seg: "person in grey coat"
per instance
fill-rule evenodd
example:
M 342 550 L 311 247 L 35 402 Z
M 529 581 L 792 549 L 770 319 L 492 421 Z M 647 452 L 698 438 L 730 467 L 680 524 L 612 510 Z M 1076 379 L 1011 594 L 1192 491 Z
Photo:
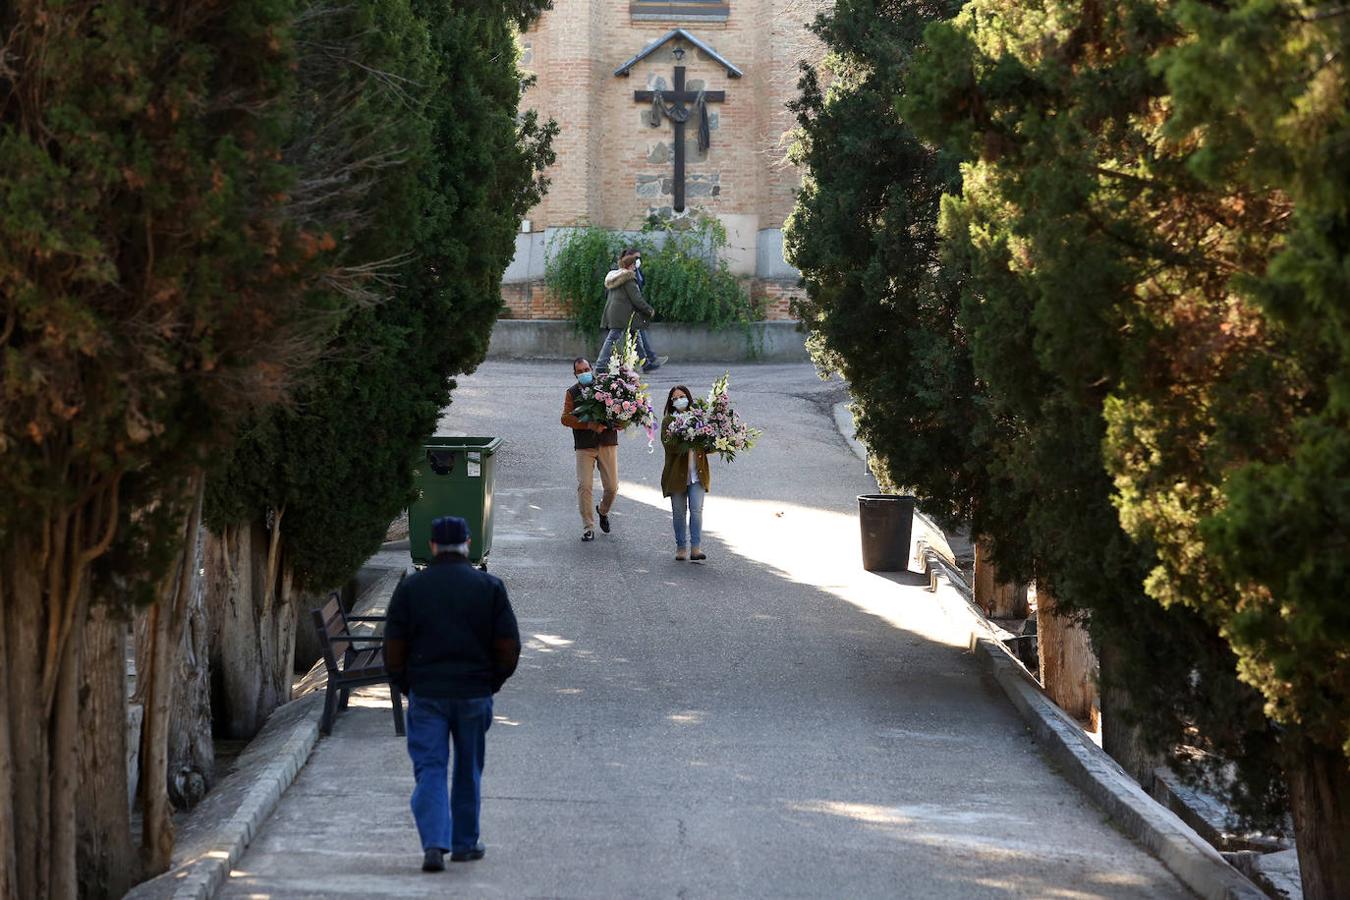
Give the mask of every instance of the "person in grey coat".
M 605 284 L 607 299 L 601 322 L 606 334 L 596 358 L 597 366 L 602 367 L 607 366 L 615 343 L 623 339 L 627 329 L 641 332 L 647 328 L 654 311 L 650 304 L 643 298 L 636 270 L 636 265 L 640 255 L 636 250 L 627 249 L 620 256 L 617 269 L 611 271 L 606 275 Z M 660 366 L 661 359 L 643 358 L 644 370 L 649 371 Z M 649 353 L 644 344 L 640 352 Z

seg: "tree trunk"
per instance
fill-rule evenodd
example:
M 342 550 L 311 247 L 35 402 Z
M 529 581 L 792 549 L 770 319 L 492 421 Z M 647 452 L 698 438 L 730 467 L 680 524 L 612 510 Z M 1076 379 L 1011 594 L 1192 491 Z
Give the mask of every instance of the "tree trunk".
M 13 622 L 10 611 L 18 598 L 6 594 L 6 579 L 11 575 L 8 558 L 0 551 L 0 899 L 20 896 L 17 882 L 15 828 L 14 754 L 10 737 L 10 710 L 9 703 L 10 661 L 7 633 Z
M 1118 671 L 1120 651 L 1109 644 L 1101 648 L 1099 685 L 1102 734 L 1102 747 L 1126 772 L 1148 790 L 1152 788 L 1155 769 L 1166 762 L 1163 756 L 1149 751 L 1145 746 L 1140 728 L 1131 721 L 1130 711 L 1131 697 L 1114 673 Z
M 76 897 L 76 800 L 79 784 L 79 695 L 82 679 L 82 639 L 88 614 L 90 568 L 111 544 L 118 518 L 119 478 L 115 475 L 90 486 L 77 506 L 38 517 L 11 532 L 0 549 L 0 633 L 4 634 L 4 653 L 0 655 L 0 682 L 4 687 L 4 727 L 0 731 L 0 786 L 6 793 L 0 800 L 0 855 L 5 864 L 0 879 L 6 896 L 44 898 Z
M 121 898 L 139 879 L 137 855 L 131 837 L 127 764 L 126 622 L 103 604 L 94 604 L 85 635 L 85 671 L 80 703 L 80 788 L 77 800 L 77 864 L 80 897 L 94 900 Z
M 990 546 L 987 537 L 976 541 L 974 564 L 974 600 L 989 618 L 1027 618 L 1030 614 L 1027 585 L 1010 582 L 1000 582 L 997 568 L 990 557 Z
M 166 871 L 171 862 L 175 836 L 169 793 L 168 753 L 170 714 L 178 666 L 176 657 L 182 646 L 188 603 L 197 581 L 196 540 L 200 524 L 204 479 L 200 472 L 191 480 L 195 494 L 181 530 L 177 560 L 160 583 L 155 601 L 138 622 L 137 695 L 143 709 L 138 790 L 141 802 L 142 828 L 141 852 L 145 876 L 152 877 Z
M 1341 900 L 1350 896 L 1350 763 L 1340 748 L 1314 744 L 1296 731 L 1291 731 L 1287 741 L 1290 750 L 1286 768 L 1304 898 L 1308 900 Z
M 274 709 L 290 699 L 294 650 L 295 613 L 289 566 L 285 563 L 281 539 L 282 513 L 277 514 L 269 527 L 260 521 L 226 527 L 220 534 L 210 534 L 206 542 L 207 608 L 211 623 L 212 706 L 217 735 L 246 740 L 258 732 Z
M 1049 697 L 1068 714 L 1081 721 L 1095 722 L 1095 710 L 1097 697 L 1096 678 L 1097 663 L 1086 629 L 1069 617 L 1056 614 L 1054 599 L 1047 590 L 1037 584 L 1037 626 L 1040 680 Z
M 210 693 L 209 650 L 209 623 L 205 602 L 205 584 L 203 578 L 195 577 L 189 596 L 171 703 L 167 754 L 170 798 L 177 809 L 189 809 L 200 801 L 215 779 Z M 194 544 L 193 572 L 200 572 L 204 566 L 206 530 L 199 527 Z
M 42 577 L 38 567 L 41 548 L 31 541 L 18 539 L 3 566 L 6 572 L 5 621 L 0 627 L 8 642 L 5 661 L 9 695 L 7 704 L 11 778 L 12 846 L 5 850 L 14 858 L 13 890 L 7 897 L 42 897 L 48 894 L 48 816 L 46 787 L 48 783 L 47 718 L 41 702 L 42 640 L 45 622 Z

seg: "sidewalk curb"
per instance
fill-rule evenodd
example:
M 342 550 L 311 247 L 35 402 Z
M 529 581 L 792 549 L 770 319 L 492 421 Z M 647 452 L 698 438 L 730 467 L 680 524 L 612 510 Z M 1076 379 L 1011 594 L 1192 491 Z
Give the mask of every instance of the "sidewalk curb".
M 296 688 L 300 696 L 277 708 L 240 755 L 233 772 L 216 785 L 182 825 L 170 870 L 131 889 L 123 900 L 208 900 L 215 896 L 309 758 L 318 741 L 327 671 L 321 658 Z M 377 606 L 381 614 L 406 570 L 392 569 L 384 573 L 353 603 L 352 614 L 364 615 Z
M 959 621 L 966 618 L 971 626 L 970 649 L 985 671 L 994 678 L 1028 725 L 1035 739 L 1066 779 L 1092 799 L 1128 835 L 1147 849 L 1190 890 L 1206 900 L 1264 900 L 1268 896 L 1238 871 L 1175 814 L 1158 803 L 1105 752 L 1083 734 L 1081 727 L 1047 697 L 1032 676 L 995 636 L 993 627 L 974 605 L 969 587 L 938 553 L 920 543 L 915 552 L 930 580 L 930 588 L 946 613 Z
M 305 763 L 317 741 L 322 694 L 313 694 L 283 705 L 271 714 L 261 732 L 245 747 L 234 772 L 219 783 L 193 812 L 192 821 L 209 822 L 213 825 L 193 835 L 185 828 L 174 856 L 179 860 L 169 871 L 130 890 L 125 900 L 205 900 L 215 895 L 255 835 Z

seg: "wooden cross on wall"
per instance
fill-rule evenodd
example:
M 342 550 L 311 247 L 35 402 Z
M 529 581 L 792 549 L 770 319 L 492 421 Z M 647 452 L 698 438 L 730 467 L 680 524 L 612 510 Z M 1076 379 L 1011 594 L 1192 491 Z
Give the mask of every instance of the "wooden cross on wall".
M 674 89 L 669 91 L 634 91 L 634 97 L 637 102 L 651 104 L 658 98 L 672 105 L 665 110 L 674 127 L 674 160 L 673 207 L 676 212 L 682 212 L 685 206 L 685 127 L 691 115 L 691 105 L 697 102 L 701 92 L 686 90 L 686 67 L 677 64 L 674 68 Z M 725 101 L 725 91 L 702 91 L 704 102 L 715 103 Z

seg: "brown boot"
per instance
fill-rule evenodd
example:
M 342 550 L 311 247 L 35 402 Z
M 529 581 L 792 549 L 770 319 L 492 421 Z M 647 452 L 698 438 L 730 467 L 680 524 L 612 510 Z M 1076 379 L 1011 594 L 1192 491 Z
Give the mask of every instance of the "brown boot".
M 706 560 L 706 556 L 699 547 L 693 547 L 692 546 L 689 559 L 693 561 L 701 561 Z
M 675 558 L 676 561 L 686 561 L 689 557 L 687 549 L 682 547 L 676 549 Z

